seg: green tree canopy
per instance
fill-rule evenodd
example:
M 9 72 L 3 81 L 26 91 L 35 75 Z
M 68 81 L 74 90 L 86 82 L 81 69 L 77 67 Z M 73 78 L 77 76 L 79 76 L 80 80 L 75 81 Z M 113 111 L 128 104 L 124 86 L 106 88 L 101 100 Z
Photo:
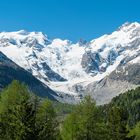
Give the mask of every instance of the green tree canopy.
M 25 85 L 17 81 L 13 81 L 7 88 L 2 91 L 0 101 L 0 139 L 5 140 L 47 140 L 55 140 L 59 137 L 58 124 L 56 118 L 55 112 L 51 102 L 47 99 L 43 101 L 38 98 L 37 96 L 33 95 Z
M 77 105 L 76 109 L 69 115 L 68 116 L 64 122 L 62 129 L 62 136 L 64 140 L 100 140 L 104 138 L 106 138 L 106 133 L 105 126 L 102 120 L 101 119 L 100 113 L 98 109 L 95 104 L 95 102 L 91 99 L 92 98 L 88 96 L 78 105 Z

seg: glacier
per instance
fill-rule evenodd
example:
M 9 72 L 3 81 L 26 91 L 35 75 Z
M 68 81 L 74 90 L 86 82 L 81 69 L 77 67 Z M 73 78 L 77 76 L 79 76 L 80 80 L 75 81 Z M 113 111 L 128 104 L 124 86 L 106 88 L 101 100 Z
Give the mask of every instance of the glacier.
M 124 24 L 111 34 L 106 34 L 98 38 L 82 44 L 82 42 L 73 43 L 72 41 L 68 40 L 63 40 L 58 38 L 50 40 L 47 35 L 46 35 L 41 32 L 28 32 L 23 30 L 19 31 L 11 32 L 0 32 L 0 51 L 17 64 L 29 72 L 45 84 L 50 86 L 53 89 L 59 94 L 68 94 L 74 96 L 79 99 L 80 92 L 85 89 L 89 84 L 94 82 L 99 81 L 108 76 L 114 71 L 115 71 L 120 64 L 127 65 L 136 63 L 139 64 L 140 62 L 140 24 L 136 22 L 132 23 L 126 23 Z M 76 85 L 80 86 L 81 91 L 77 92 L 72 88 Z

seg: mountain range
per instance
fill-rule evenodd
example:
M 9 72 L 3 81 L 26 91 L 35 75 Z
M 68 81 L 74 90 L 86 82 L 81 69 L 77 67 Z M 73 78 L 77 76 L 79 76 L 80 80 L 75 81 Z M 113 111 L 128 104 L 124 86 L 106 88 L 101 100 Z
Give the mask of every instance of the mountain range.
M 81 40 L 77 43 L 73 43 L 69 40 L 63 40 L 58 38 L 52 40 L 46 35 L 41 32 L 28 32 L 24 30 L 19 31 L 15 32 L 1 32 L 0 35 L 0 88 L 4 87 L 11 82 L 12 79 L 16 79 L 26 83 L 34 92 L 41 96 L 46 96 L 55 100 L 58 100 L 62 102 L 76 103 L 77 102 L 86 95 L 90 95 L 96 100 L 97 104 L 104 104 L 110 102 L 112 98 L 127 90 L 132 89 L 140 85 L 140 24 L 136 22 L 132 23 L 127 22 L 117 29 L 117 30 L 110 34 L 106 34 L 96 39 L 89 41 Z

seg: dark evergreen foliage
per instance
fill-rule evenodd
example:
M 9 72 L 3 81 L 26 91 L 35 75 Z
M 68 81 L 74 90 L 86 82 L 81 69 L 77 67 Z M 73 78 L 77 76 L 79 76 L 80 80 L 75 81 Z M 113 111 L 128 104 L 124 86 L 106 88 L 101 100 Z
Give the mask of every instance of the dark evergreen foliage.
M 90 96 L 85 97 L 85 99 L 76 105 L 63 104 L 58 102 L 53 102 L 47 99 L 41 99 L 32 93 L 30 91 L 27 86 L 17 81 L 13 81 L 10 85 L 1 92 L 0 99 L 0 140 L 139 140 L 140 138 L 140 87 L 136 88 L 135 90 L 131 90 L 114 98 L 109 104 L 102 106 L 97 106 Z
M 39 98 L 32 94 L 25 85 L 17 81 L 13 81 L 11 85 L 9 85 L 6 89 L 2 91 L 1 95 L 0 104 L 0 139 L 5 140 L 47 140 L 55 140 L 59 138 L 60 137 L 58 128 L 58 124 L 56 118 L 56 116 L 52 103 L 47 99 L 43 101 L 39 100 Z

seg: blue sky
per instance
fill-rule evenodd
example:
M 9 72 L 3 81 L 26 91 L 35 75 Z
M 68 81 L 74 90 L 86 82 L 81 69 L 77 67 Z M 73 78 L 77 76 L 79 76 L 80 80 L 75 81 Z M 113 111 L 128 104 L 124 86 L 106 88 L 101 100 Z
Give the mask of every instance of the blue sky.
M 136 21 L 140 23 L 140 11 L 139 6 L 140 4 L 140 0 L 1 0 L 0 7 L 0 31 L 14 31 L 24 29 L 30 31 L 41 31 L 47 34 L 50 38 L 54 38 L 58 37 L 64 39 L 68 39 L 74 41 L 76 41 L 82 38 L 89 40 L 100 36 L 106 33 L 110 33 L 118 28 L 122 24 L 127 21 L 132 22 Z

